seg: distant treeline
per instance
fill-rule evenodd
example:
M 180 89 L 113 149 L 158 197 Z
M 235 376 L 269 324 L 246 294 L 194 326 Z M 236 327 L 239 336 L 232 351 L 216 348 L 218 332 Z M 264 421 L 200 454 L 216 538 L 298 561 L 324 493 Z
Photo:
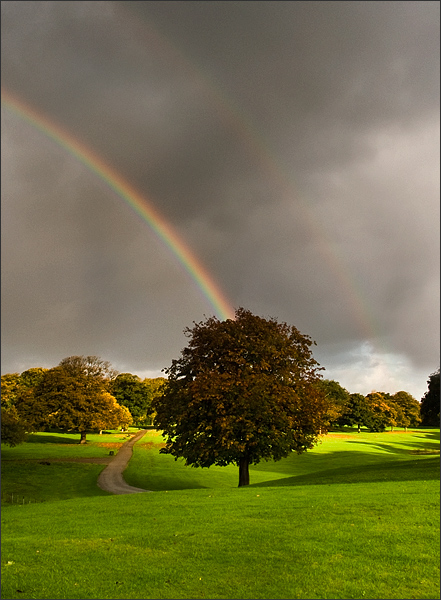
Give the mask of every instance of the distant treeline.
M 318 383 L 331 403 L 332 408 L 329 415 L 329 424 L 335 426 L 356 425 L 359 429 L 363 426 L 373 431 L 383 431 L 387 428 L 402 427 L 402 428 L 415 427 L 419 425 L 439 427 L 440 423 L 440 369 L 429 375 L 427 391 L 419 403 L 411 394 L 404 391 L 399 391 L 392 395 L 386 392 L 373 391 L 365 396 L 359 393 L 350 393 L 337 382 L 332 380 L 322 380 Z
M 81 442 L 85 443 L 87 431 L 101 431 L 105 429 L 126 428 L 132 424 L 139 427 L 150 426 L 153 422 L 152 400 L 161 394 L 166 378 L 142 378 L 130 373 L 117 373 L 109 363 L 95 356 L 72 356 L 62 360 L 59 365 L 51 369 L 38 367 L 29 369 L 21 373 L 9 373 L 1 376 L 1 442 L 15 445 L 24 441 L 28 432 L 55 429 L 81 432 Z M 324 393 L 330 406 L 327 416 L 328 427 L 354 426 L 380 432 L 389 427 L 439 426 L 440 396 L 440 373 L 439 369 L 428 378 L 428 390 L 419 403 L 410 393 L 403 391 L 392 393 L 374 391 L 365 396 L 359 393 L 350 393 L 335 380 L 320 380 L 318 384 Z

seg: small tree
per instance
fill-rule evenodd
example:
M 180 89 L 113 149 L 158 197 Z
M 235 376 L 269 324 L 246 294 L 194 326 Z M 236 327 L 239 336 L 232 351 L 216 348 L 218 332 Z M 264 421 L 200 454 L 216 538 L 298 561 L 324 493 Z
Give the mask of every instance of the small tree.
M 404 391 L 399 391 L 392 396 L 391 399 L 397 414 L 396 421 L 397 426 L 406 428 L 409 427 L 417 427 L 421 420 L 420 411 L 420 405 L 416 399 L 410 394 Z
M 236 320 L 219 321 L 215 316 L 184 330 L 190 341 L 178 360 L 173 360 L 171 367 L 165 370 L 168 376 L 163 395 L 154 399 L 152 405 L 156 413 L 154 424 L 163 431 L 166 445 L 161 452 L 184 458 L 186 463 L 195 467 L 224 466 L 234 462 L 239 468 L 239 486 L 249 485 L 249 464 L 258 464 L 262 460 L 279 460 L 294 451 L 299 454 L 316 445 L 320 433 L 325 431 L 327 402 L 316 384 L 319 378 L 318 365 L 309 349 L 313 342 L 294 327 L 273 319 L 265 320 L 240 307 L 236 312 Z
M 378 432 L 383 432 L 389 425 L 392 429 L 396 424 L 396 411 L 388 393 L 380 392 L 372 392 L 366 396 L 366 402 L 367 410 L 365 416 L 365 424 L 371 431 Z
M 352 425 L 357 424 L 359 434 L 361 430 L 361 426 L 367 426 L 370 412 L 368 401 L 364 395 L 359 393 L 350 393 L 345 413 L 339 418 L 339 423 L 343 425 Z

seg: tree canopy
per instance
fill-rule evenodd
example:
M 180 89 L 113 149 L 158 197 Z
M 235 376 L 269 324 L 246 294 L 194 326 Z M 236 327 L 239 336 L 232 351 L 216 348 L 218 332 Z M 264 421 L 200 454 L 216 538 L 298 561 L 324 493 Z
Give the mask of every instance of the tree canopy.
M 9 373 L 1 376 L 1 441 L 11 446 L 15 446 L 25 441 L 27 437 L 27 433 L 32 430 L 32 424 L 25 420 L 20 414 L 17 409 L 17 404 L 21 398 L 28 394 L 30 389 L 40 380 L 47 369 L 37 367 L 29 369 L 20 374 L 16 373 Z
M 76 356 L 78 355 L 65 358 L 60 361 L 59 366 L 63 368 L 69 375 L 76 376 L 85 376 L 89 378 L 104 381 L 113 379 L 118 375 L 118 371 L 111 366 L 110 362 L 102 360 L 99 356 Z
M 8 373 L 1 376 L 1 404 L 2 408 L 8 408 L 14 406 L 17 400 L 18 393 L 22 385 L 21 382 L 21 377 L 19 373 Z
M 2 405 L 1 410 L 1 442 L 13 447 L 25 441 L 27 437 L 27 433 L 25 424 L 20 418 L 14 405 L 5 409 Z
M 390 394 L 383 392 L 378 392 L 374 391 L 367 395 L 365 399 L 366 399 L 364 418 L 364 425 L 368 427 L 371 431 L 378 432 L 382 432 L 389 426 L 393 427 L 396 423 L 396 411 L 391 398 Z
M 20 384 L 25 387 L 30 388 L 35 387 L 39 383 L 40 383 L 45 373 L 49 369 L 38 367 L 34 368 L 31 368 L 21 373 L 20 378 Z
M 234 318 L 222 322 L 213 317 L 184 330 L 189 342 L 179 358 L 165 371 L 168 375 L 163 394 L 153 400 L 152 406 L 156 413 L 154 424 L 162 431 L 167 445 L 160 451 L 185 459 L 186 465 L 208 467 L 214 464 L 222 466 L 232 463 L 239 465 L 239 486 L 249 484 L 249 465 L 258 463 L 263 459 L 279 460 L 294 451 L 300 454 L 316 444 L 320 433 L 325 431 L 328 405 L 323 394 L 316 384 L 320 377 L 318 362 L 313 358 L 310 347 L 313 343 L 309 337 L 300 333 L 295 327 L 253 315 L 250 311 L 239 307 Z
M 351 393 L 349 396 L 348 402 L 346 406 L 344 414 L 340 417 L 339 422 L 340 425 L 352 425 L 356 424 L 360 433 L 362 425 L 363 427 L 369 420 L 370 410 L 368 400 L 363 394 L 357 393 Z
M 428 384 L 428 389 L 425 393 L 421 401 L 421 410 L 422 424 L 425 426 L 439 426 L 440 422 L 440 369 L 431 374 L 427 382 Z
M 417 427 L 421 420 L 420 411 L 420 405 L 416 399 L 410 394 L 404 391 L 397 391 L 391 398 L 391 400 L 396 412 L 395 423 L 397 426 L 406 428 L 409 427 Z
M 146 379 L 142 380 L 139 376 L 128 373 L 120 373 L 111 383 L 109 389 L 120 405 L 128 408 L 136 425 L 143 426 L 151 422 L 152 416 L 152 411 L 151 404 L 153 398 L 160 389 L 161 385 L 165 380 L 164 378 Z
M 318 387 L 321 389 L 329 403 L 329 408 L 327 413 L 327 417 L 329 425 L 336 424 L 341 422 L 348 409 L 349 397 L 349 392 L 344 388 L 335 380 L 324 379 L 318 381 Z

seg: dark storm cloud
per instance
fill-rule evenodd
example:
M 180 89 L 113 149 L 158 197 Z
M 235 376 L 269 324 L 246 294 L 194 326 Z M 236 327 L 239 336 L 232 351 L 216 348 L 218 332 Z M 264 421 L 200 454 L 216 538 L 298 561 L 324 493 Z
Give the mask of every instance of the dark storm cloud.
M 439 256 L 438 252 L 439 110 L 439 4 L 434 2 L 248 2 L 3 2 L 2 7 L 2 84 L 75 134 L 154 201 L 219 281 L 235 305 L 288 321 L 317 340 L 325 364 L 360 344 L 369 336 L 390 353 L 403 356 L 428 373 L 438 366 Z M 110 195 L 104 184 L 48 141 L 5 110 L 3 129 L 3 343 L 15 360 L 32 353 L 57 363 L 64 355 L 97 353 L 137 370 L 165 367 L 183 344 L 182 329 L 211 311 L 199 292 L 170 255 L 122 203 Z

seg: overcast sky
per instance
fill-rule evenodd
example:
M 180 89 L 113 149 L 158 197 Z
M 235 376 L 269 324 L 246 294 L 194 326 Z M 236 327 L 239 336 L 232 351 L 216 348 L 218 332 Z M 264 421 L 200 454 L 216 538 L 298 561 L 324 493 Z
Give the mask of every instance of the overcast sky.
M 317 342 L 313 355 L 325 369 L 323 376 L 338 381 L 351 392 L 406 390 L 419 400 L 427 388 L 427 378 L 439 365 L 439 2 L 383 2 L 249 1 L 75 2 L 2 1 L 2 87 L 88 148 L 149 199 L 208 270 L 232 305 L 294 325 Z M 215 309 L 164 242 L 97 173 L 11 109 L 2 104 L 2 374 L 38 366 L 53 367 L 70 354 L 98 355 L 122 371 L 157 377 L 186 344 L 183 329 L 213 314 Z

